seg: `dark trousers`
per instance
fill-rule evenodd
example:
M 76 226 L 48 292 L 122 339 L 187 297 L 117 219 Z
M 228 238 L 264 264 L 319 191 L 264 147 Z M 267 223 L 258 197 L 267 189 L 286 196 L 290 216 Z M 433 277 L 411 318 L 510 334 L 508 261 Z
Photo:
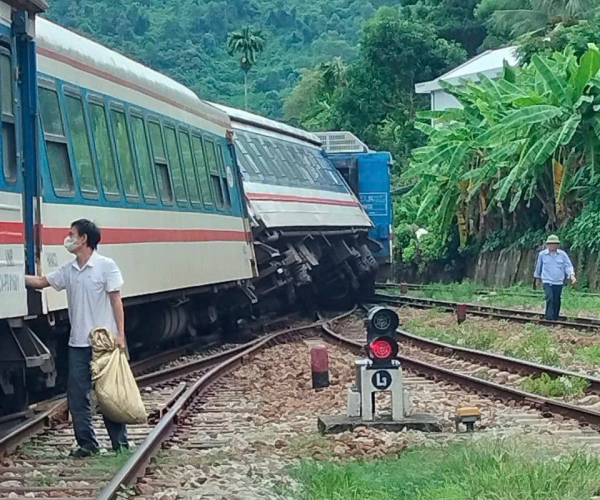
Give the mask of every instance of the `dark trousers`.
M 561 304 L 561 296 L 563 285 L 554 285 L 545 283 L 544 286 L 546 306 L 545 313 L 545 319 L 550 320 L 557 320 L 559 316 L 560 312 Z
M 92 384 L 91 377 L 91 365 L 92 351 L 91 347 L 69 347 L 67 394 L 69 409 L 71 413 L 76 440 L 80 447 L 92 451 L 99 448 L 92 422 L 91 393 Z M 110 438 L 114 450 L 118 449 L 122 446 L 128 446 L 126 425 L 112 421 L 104 417 L 104 423 Z

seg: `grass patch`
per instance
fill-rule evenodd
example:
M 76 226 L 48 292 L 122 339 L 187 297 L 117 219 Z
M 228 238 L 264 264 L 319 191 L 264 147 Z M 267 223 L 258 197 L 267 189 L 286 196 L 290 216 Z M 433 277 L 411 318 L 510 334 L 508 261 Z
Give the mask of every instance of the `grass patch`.
M 584 379 L 579 377 L 564 376 L 553 378 L 544 372 L 540 377 L 527 377 L 522 380 L 520 384 L 521 388 L 525 391 L 547 397 L 582 396 L 590 383 Z
M 53 473 L 46 474 L 34 477 L 31 480 L 31 486 L 40 487 L 49 487 L 56 486 L 60 481 L 64 481 L 65 479 L 64 477 L 60 477 Z
M 430 288 L 419 290 L 410 290 L 410 295 L 422 296 L 434 299 L 487 304 L 502 307 L 524 307 L 528 309 L 544 306 L 544 296 L 543 291 L 533 291 L 530 285 L 520 284 L 505 288 L 486 289 L 483 293 L 481 285 L 466 280 L 460 283 L 443 284 L 439 283 L 430 284 Z M 563 289 L 562 300 L 562 313 L 567 315 L 588 314 L 600 315 L 600 301 L 598 296 L 577 290 L 568 286 Z
M 558 500 L 590 498 L 597 490 L 600 483 L 600 459 L 580 453 L 562 453 L 533 446 L 498 441 L 454 444 L 439 448 L 417 449 L 403 453 L 400 457 L 376 461 L 354 461 L 340 465 L 330 462 L 306 461 L 291 469 L 291 475 L 303 485 L 301 492 L 289 493 L 299 500 L 438 500 L 490 499 L 497 500 L 535 499 Z
M 600 347 L 596 345 L 592 345 L 594 346 L 582 347 L 576 349 L 576 357 L 579 359 L 589 363 L 592 365 L 600 365 Z
M 548 365 L 559 365 L 561 349 L 565 349 L 550 333 L 547 328 L 542 328 L 533 324 L 525 324 L 526 335 L 514 339 L 510 339 L 504 347 L 504 354 L 508 356 L 524 359 Z
M 123 466 L 131 456 L 133 452 L 132 450 L 124 450 L 118 453 L 109 452 L 91 457 L 87 463 L 89 467 L 85 472 L 91 476 L 101 476 L 106 474 L 110 474 L 115 472 Z
M 413 334 L 454 345 L 483 350 L 491 349 L 495 344 L 498 338 L 498 334 L 490 330 L 482 330 L 468 323 L 464 323 L 460 325 L 456 324 L 451 326 L 435 327 L 424 325 L 422 321 L 427 321 L 434 318 L 427 317 L 420 319 L 411 319 L 405 322 L 406 330 Z

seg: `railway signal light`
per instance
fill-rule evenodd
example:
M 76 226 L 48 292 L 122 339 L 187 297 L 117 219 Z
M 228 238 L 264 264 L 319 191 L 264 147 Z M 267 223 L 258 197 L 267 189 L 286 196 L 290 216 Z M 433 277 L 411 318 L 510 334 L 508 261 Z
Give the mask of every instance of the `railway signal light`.
M 398 316 L 393 310 L 382 307 L 375 307 L 370 310 L 366 319 L 367 333 L 367 355 L 372 362 L 373 366 L 379 368 L 392 366 L 392 360 L 395 359 L 398 353 L 398 348 L 396 330 L 399 324 L 399 320 Z

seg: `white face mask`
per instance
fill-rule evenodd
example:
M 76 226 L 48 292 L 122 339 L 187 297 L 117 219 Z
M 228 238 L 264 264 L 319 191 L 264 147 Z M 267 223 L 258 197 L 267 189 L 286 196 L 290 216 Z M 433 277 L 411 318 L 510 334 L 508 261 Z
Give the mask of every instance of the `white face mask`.
M 64 241 L 64 246 L 68 252 L 73 253 L 76 245 L 76 239 L 70 236 L 67 236 Z

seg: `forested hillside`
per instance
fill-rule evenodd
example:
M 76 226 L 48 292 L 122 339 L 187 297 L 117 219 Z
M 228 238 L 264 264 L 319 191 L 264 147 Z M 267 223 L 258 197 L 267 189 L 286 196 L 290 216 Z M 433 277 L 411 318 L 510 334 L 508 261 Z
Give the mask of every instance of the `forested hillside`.
M 267 46 L 250 75 L 251 87 L 249 108 L 276 117 L 281 116 L 283 100 L 299 77 L 301 67 L 311 67 L 339 55 L 349 62 L 357 57 L 357 42 L 363 20 L 371 16 L 381 5 L 398 3 L 398 0 L 316 0 L 308 2 L 301 0 L 84 0 L 51 0 L 47 17 L 93 38 L 177 79 L 193 88 L 203 98 L 243 107 L 243 76 L 235 59 L 227 55 L 225 44 L 228 33 L 247 24 L 262 28 L 267 36 Z
M 283 101 L 299 79 L 303 68 L 311 68 L 337 57 L 349 64 L 358 57 L 358 42 L 364 22 L 384 5 L 416 4 L 422 17 L 439 25 L 442 35 L 462 42 L 472 54 L 484 38 L 482 23 L 473 19 L 474 0 L 346 0 L 96 0 L 51 0 L 46 17 L 95 39 L 171 76 L 194 89 L 202 98 L 243 107 L 243 76 L 236 59 L 226 55 L 226 41 L 228 33 L 249 24 L 262 29 L 267 37 L 266 49 L 250 74 L 249 108 L 275 118 L 282 117 Z

